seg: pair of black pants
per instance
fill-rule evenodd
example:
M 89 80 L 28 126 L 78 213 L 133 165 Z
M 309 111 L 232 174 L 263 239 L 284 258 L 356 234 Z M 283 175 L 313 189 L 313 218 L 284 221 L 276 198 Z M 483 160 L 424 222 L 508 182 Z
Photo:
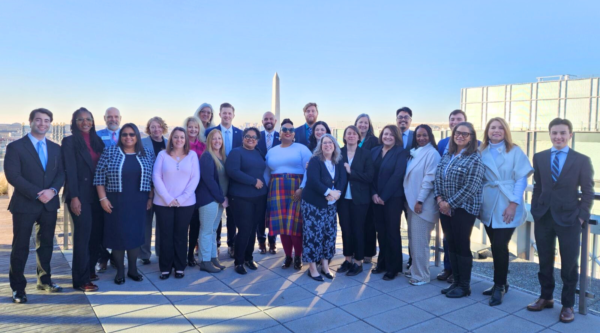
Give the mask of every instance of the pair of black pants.
M 228 247 L 234 247 L 235 242 L 236 238 L 236 227 L 237 229 L 236 221 L 233 210 L 230 205 L 226 208 L 226 212 L 227 236 L 227 243 Z
M 266 214 L 265 217 L 258 226 L 257 229 L 256 233 L 259 244 L 265 244 L 268 237 L 269 244 L 274 245 L 275 245 L 276 241 L 276 235 L 272 236 L 267 236 L 266 233 Z M 265 213 L 266 211 L 266 201 L 265 203 Z
M 57 218 L 57 211 L 48 212 L 43 210 L 39 213 L 32 214 L 24 213 L 13 213 L 13 236 L 12 249 L 10 259 L 10 263 L 9 280 L 12 291 L 24 291 L 27 285 L 27 281 L 24 275 L 25 266 L 28 259 L 30 238 L 34 224 L 36 229 L 36 247 L 37 269 L 38 284 L 51 284 L 51 272 L 50 263 L 53 251 L 53 244 L 55 229 Z
M 73 220 L 74 231 L 73 232 L 73 249 L 72 272 L 72 278 L 73 288 L 77 288 L 91 282 L 90 275 L 95 273 L 95 265 L 101 250 L 101 243 L 103 231 L 103 220 L 104 216 L 103 211 L 99 202 L 96 201 L 92 203 L 81 203 L 81 212 L 79 216 L 75 215 L 69 206 L 69 211 Z
M 538 277 L 541 287 L 541 298 L 547 300 L 553 299 L 553 294 L 555 286 L 555 281 L 553 276 L 555 257 L 555 250 L 556 238 L 558 238 L 559 248 L 561 260 L 561 278 L 563 282 L 563 287 L 561 297 L 561 302 L 563 307 L 573 307 L 575 300 L 575 292 L 579 274 L 579 268 L 578 261 L 580 250 L 580 236 L 582 228 L 579 220 L 575 221 L 571 226 L 560 226 L 554 220 L 549 210 L 539 221 L 535 221 L 534 230 L 539 260 L 539 270 Z
M 373 257 L 377 255 L 377 232 L 375 226 L 373 209 L 374 203 L 370 203 L 368 209 L 365 223 L 364 236 L 364 242 L 365 248 L 364 257 Z
M 443 240 L 444 257 L 443 262 L 444 266 L 444 270 L 452 270 L 452 267 L 450 261 L 450 256 L 449 252 L 448 243 L 446 238 L 444 235 Z
M 453 253 L 459 256 L 470 257 L 472 258 L 472 254 L 470 248 L 470 237 L 475 222 L 476 216 L 469 213 L 461 208 L 459 208 L 452 211 L 452 216 L 448 216 L 444 214 L 440 214 L 444 235 L 447 241 L 450 253 Z
M 265 219 L 266 204 L 265 206 L 266 194 L 258 197 L 231 197 L 231 210 L 235 210 L 236 225 L 238 229 L 234 244 L 235 248 L 234 252 L 235 256 L 235 265 L 240 265 L 247 261 L 253 260 L 252 254 L 254 250 L 256 229 L 261 221 Z
M 389 273 L 395 274 L 402 271 L 402 264 L 403 260 L 402 249 L 402 240 L 400 232 L 400 218 L 404 201 L 404 197 L 398 197 L 396 198 L 391 198 L 385 201 L 385 205 L 374 205 L 375 224 L 380 251 L 377 263 L 377 267 L 385 270 Z
M 353 202 L 352 199 L 341 199 L 337 204 L 337 210 L 342 233 L 343 247 L 343 255 L 347 257 L 353 256 L 355 260 L 363 260 L 365 252 L 364 233 L 366 220 L 369 204 L 358 205 Z
M 191 219 L 189 227 L 189 241 L 188 254 L 187 258 L 188 262 L 192 262 L 196 260 L 194 260 L 194 250 L 198 243 L 199 234 L 200 230 L 200 224 L 199 209 L 194 209 Z
M 507 278 L 509 263 L 509 253 L 508 246 L 515 229 L 516 228 L 494 228 L 486 226 L 485 229 L 491 243 L 494 267 L 494 283 L 497 285 L 507 285 Z
M 183 271 L 186 266 L 186 261 L 188 229 L 195 205 L 183 207 L 169 207 L 154 205 L 154 209 L 156 216 L 156 220 L 159 227 L 160 238 L 159 239 L 160 244 L 159 267 L 161 272 L 170 272 L 173 267 L 178 271 Z

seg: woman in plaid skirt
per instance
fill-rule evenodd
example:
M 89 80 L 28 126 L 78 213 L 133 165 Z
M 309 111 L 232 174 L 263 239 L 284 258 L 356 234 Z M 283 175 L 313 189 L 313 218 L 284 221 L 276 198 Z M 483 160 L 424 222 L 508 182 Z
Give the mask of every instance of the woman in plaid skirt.
M 302 269 L 302 217 L 300 209 L 300 200 L 302 191 L 300 187 L 306 166 L 311 157 L 311 153 L 307 147 L 299 143 L 294 142 L 295 133 L 293 124 L 290 119 L 284 119 L 281 126 L 280 135 L 281 144 L 270 149 L 265 157 L 267 166 L 266 173 L 270 174 L 269 191 L 266 217 L 270 236 L 280 235 L 286 258 L 282 268 L 289 268 L 294 261 L 294 269 Z M 294 249 L 294 260 L 292 260 L 292 249 Z M 268 175 L 264 175 L 266 180 Z

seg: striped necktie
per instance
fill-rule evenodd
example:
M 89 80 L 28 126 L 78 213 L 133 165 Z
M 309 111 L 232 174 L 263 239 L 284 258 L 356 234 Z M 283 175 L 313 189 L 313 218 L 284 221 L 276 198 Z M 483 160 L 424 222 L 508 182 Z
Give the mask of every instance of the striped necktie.
M 560 151 L 556 151 L 555 156 L 552 163 L 552 167 L 551 169 L 553 182 L 556 183 L 558 179 L 560 174 L 559 167 L 559 159 L 558 157 L 560 153 L 563 153 Z

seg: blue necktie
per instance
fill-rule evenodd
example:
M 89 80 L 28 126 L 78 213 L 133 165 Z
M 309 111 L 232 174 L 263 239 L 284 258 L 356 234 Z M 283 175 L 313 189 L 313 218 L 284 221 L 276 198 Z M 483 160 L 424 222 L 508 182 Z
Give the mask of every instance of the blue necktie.
M 309 126 L 307 126 L 307 139 L 311 136 L 312 132 L 312 128 Z
M 43 143 L 42 141 L 38 141 L 37 146 L 37 151 L 42 165 L 44 169 L 45 170 L 46 170 L 47 160 L 47 158 L 43 148 Z
M 556 151 L 556 153 L 552 163 L 552 169 L 551 167 L 552 177 L 553 181 L 556 182 L 559 177 L 560 173 L 559 168 L 559 161 L 558 157 L 561 152 L 562 151 Z
M 228 130 L 225 131 L 226 135 L 225 144 L 226 156 L 228 155 L 231 150 L 230 135 L 230 131 Z

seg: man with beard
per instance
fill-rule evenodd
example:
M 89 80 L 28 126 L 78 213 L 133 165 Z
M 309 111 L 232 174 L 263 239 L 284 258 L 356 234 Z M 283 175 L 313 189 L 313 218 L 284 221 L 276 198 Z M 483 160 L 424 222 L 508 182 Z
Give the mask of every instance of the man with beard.
M 303 110 L 306 123 L 295 129 L 295 142 L 303 144 L 308 147 L 309 145 L 309 138 L 312 132 L 314 124 L 317 122 L 318 114 L 318 109 L 316 103 L 310 102 L 304 106 Z
M 399 129 L 402 136 L 403 144 L 404 149 L 410 149 L 412 144 L 414 131 L 410 130 L 410 126 L 412 122 L 412 110 L 407 107 L 402 107 L 396 111 L 396 115 L 397 125 Z
M 57 211 L 60 205 L 58 193 L 63 185 L 65 177 L 61 155 L 61 147 L 57 144 L 46 139 L 45 135 L 50 128 L 53 116 L 49 110 L 41 108 L 32 111 L 29 118 L 31 131 L 28 135 L 7 145 L 4 168 L 7 180 L 16 189 L 8 206 L 13 218 L 13 240 L 10 261 L 9 279 L 14 303 L 27 303 L 27 297 L 25 290 L 27 283 L 24 272 L 29 253 L 29 243 L 34 223 L 36 227 L 37 289 L 52 292 L 61 292 L 63 288 L 52 282 L 50 263 L 53 251 L 53 242 L 57 217 Z

